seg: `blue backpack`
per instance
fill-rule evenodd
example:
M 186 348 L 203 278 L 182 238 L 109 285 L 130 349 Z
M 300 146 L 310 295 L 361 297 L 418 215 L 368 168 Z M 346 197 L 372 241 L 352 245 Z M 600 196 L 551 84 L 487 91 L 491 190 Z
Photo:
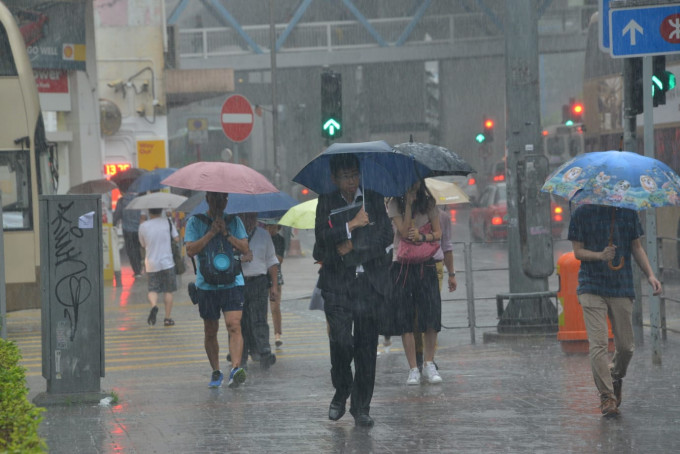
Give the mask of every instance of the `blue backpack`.
M 213 285 L 225 285 L 232 284 L 241 272 L 241 265 L 240 256 L 224 235 L 215 235 L 208 243 L 202 251 L 198 254 L 199 264 L 199 268 L 206 283 Z M 194 216 L 210 228 L 212 221 L 206 214 L 197 214 Z M 225 222 L 228 226 L 233 220 L 234 216 L 225 216 Z M 196 273 L 196 266 L 192 257 L 193 266 Z

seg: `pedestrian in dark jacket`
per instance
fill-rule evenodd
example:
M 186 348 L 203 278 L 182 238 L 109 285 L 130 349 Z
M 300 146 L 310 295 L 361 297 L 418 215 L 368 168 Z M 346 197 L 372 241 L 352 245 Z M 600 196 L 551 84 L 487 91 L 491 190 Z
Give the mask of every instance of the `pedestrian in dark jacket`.
M 316 213 L 314 259 L 323 263 L 318 282 L 325 304 L 324 309 L 328 325 L 331 360 L 331 377 L 335 392 L 329 408 L 329 419 L 338 420 L 345 414 L 346 399 L 350 396 L 350 413 L 355 417 L 355 425 L 369 427 L 375 423 L 369 414 L 374 387 L 378 338 L 377 309 L 388 290 L 388 273 L 391 260 L 392 228 L 385 209 L 383 196 L 373 191 L 361 189 L 359 161 L 354 154 L 341 154 L 330 158 L 332 180 L 339 190 L 320 196 Z M 330 220 L 331 211 L 356 203 L 360 205 L 354 216 L 349 216 L 346 222 Z M 354 376 L 350 365 L 354 361 Z

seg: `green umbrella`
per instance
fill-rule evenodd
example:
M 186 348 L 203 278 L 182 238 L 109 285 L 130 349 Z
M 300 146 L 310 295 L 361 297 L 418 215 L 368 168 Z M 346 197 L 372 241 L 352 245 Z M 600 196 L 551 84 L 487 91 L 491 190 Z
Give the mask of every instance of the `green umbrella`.
M 318 199 L 313 199 L 294 206 L 287 211 L 283 217 L 279 220 L 278 224 L 300 229 L 313 229 L 315 225 L 316 207 L 317 209 Z

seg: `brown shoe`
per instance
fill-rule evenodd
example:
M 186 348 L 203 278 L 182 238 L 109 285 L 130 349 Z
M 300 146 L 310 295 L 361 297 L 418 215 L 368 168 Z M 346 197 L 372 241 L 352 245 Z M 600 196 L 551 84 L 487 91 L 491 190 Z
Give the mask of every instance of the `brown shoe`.
M 614 395 L 616 400 L 616 404 L 617 408 L 621 405 L 622 399 L 622 379 L 617 379 L 612 381 L 613 385 Z
M 619 411 L 616 404 L 616 398 L 610 397 L 603 400 L 600 407 L 603 417 L 613 417 L 619 415 Z

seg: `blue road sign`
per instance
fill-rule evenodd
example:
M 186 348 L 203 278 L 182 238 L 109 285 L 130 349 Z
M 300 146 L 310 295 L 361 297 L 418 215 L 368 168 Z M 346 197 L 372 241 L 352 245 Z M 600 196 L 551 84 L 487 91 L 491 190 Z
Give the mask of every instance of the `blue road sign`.
M 628 57 L 661 54 L 680 53 L 680 3 L 673 5 L 653 5 L 641 7 L 610 9 L 610 50 L 612 57 Z
M 610 9 L 609 6 L 610 0 L 599 0 L 599 21 L 600 49 L 608 53 L 610 49 L 610 42 L 609 13 Z

